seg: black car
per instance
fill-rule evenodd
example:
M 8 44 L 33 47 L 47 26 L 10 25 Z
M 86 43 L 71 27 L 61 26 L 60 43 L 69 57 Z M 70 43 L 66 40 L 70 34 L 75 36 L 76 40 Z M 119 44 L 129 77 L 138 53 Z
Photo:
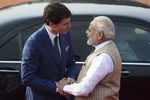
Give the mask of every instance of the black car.
M 88 3 L 67 3 L 66 6 L 70 9 L 73 14 L 72 19 L 72 25 L 71 34 L 73 47 L 74 47 L 76 63 L 78 64 L 82 64 L 87 56 L 93 48 L 88 47 L 86 44 L 86 38 L 85 31 L 88 27 L 89 23 L 95 16 L 104 15 L 110 17 L 114 21 L 116 28 L 116 42 L 122 57 L 123 61 L 123 66 L 121 84 L 120 96 L 120 100 L 150 100 L 149 94 L 150 86 L 149 87 L 150 81 L 150 8 L 138 7 L 127 5 L 100 4 Z M 23 100 L 25 93 L 25 89 L 20 80 L 20 73 L 21 53 L 25 42 L 28 37 L 36 30 L 43 25 L 42 16 L 43 11 L 44 7 L 49 3 L 45 2 L 43 3 L 39 2 L 37 3 L 27 3 L 3 9 L 0 10 L 0 100 L 7 100 L 12 99 L 19 100 Z

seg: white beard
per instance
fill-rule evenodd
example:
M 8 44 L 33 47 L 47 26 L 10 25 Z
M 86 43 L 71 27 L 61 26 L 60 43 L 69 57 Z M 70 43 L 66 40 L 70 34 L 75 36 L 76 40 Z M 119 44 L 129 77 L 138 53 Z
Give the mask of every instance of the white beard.
M 94 42 L 90 37 L 87 41 L 87 45 L 92 46 L 94 45 Z

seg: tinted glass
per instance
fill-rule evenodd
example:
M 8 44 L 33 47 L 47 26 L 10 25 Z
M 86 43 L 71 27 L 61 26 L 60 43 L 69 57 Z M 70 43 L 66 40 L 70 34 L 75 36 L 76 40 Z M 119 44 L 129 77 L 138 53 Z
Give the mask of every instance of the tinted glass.
M 20 60 L 21 58 L 21 57 L 23 46 L 27 38 L 36 30 L 42 25 L 41 20 L 30 19 L 31 20 L 22 20 L 22 22 L 17 22 L 17 21 L 4 26 L 5 27 L 0 27 L 1 32 L 0 33 L 0 60 Z
M 115 41 L 117 45 L 123 60 L 124 61 L 130 62 L 131 61 L 137 62 L 150 61 L 150 52 L 149 54 L 150 48 L 150 33 L 149 24 L 142 24 L 144 23 L 140 21 L 135 19 L 120 18 L 112 17 L 113 22 L 114 21 L 116 28 L 116 41 Z M 76 55 L 80 56 L 81 59 L 79 60 L 84 61 L 88 55 L 92 50 L 86 43 L 87 40 L 85 32 L 88 27 L 89 24 L 93 17 L 93 16 L 88 17 L 86 16 L 80 17 L 82 16 L 73 18 L 72 24 L 72 28 L 71 33 L 74 50 Z
M 21 51 L 20 52 L 19 39 L 19 35 L 10 40 L 6 41 L 4 42 L 6 43 L 1 44 L 0 51 L 0 60 L 9 60 L 7 59 L 12 60 L 14 60 L 19 59 Z
M 119 19 L 114 17 L 112 18 L 115 23 L 116 27 L 116 38 L 117 36 L 116 42 L 119 49 L 121 55 L 123 59 L 123 61 L 150 61 L 150 52 L 149 54 L 150 48 L 150 34 L 149 23 L 148 25 L 139 23 L 137 20 L 132 19 L 132 20 L 123 19 L 117 20 Z M 21 56 L 22 49 L 25 42 L 28 37 L 36 30 L 42 25 L 41 19 L 31 19 L 29 20 L 24 22 L 24 26 L 19 25 L 18 27 L 14 27 L 13 30 L 10 30 L 5 33 L 8 33 L 2 36 L 1 34 L 0 41 L 1 41 L 0 46 L 0 60 L 20 60 Z M 90 22 L 93 18 L 93 16 L 74 16 L 72 19 L 72 27 L 70 32 L 71 34 L 72 42 L 75 55 L 80 57 L 80 61 L 84 61 L 89 54 L 92 50 L 94 48 L 87 46 L 86 42 L 87 40 L 85 32 Z M 3 34 L 4 34 L 4 31 L 0 33 Z
M 130 21 L 119 21 L 121 22 L 116 22 L 117 41 L 117 44 L 120 51 L 122 57 L 124 61 L 150 61 L 150 52 L 149 54 L 150 48 L 150 29 L 147 27 L 150 27 L 142 24 L 141 24 Z

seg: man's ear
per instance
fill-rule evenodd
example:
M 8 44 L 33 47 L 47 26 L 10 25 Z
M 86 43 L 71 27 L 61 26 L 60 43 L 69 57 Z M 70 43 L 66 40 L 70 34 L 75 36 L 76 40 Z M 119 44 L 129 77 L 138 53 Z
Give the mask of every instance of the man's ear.
M 98 40 L 102 40 L 104 37 L 104 33 L 102 32 L 100 32 L 98 33 L 99 37 L 98 35 Z
M 55 24 L 51 22 L 49 22 L 49 26 L 53 28 L 56 28 L 56 24 Z

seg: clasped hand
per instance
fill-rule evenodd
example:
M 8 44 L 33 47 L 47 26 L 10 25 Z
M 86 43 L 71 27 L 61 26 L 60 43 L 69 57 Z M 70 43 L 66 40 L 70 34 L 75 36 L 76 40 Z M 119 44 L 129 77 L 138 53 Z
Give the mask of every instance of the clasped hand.
M 74 79 L 70 78 L 63 78 L 63 79 L 57 82 L 56 83 L 57 88 L 56 92 L 57 92 L 62 95 L 64 95 L 64 96 L 68 94 L 64 92 L 63 89 L 65 85 L 74 83 L 76 81 Z

